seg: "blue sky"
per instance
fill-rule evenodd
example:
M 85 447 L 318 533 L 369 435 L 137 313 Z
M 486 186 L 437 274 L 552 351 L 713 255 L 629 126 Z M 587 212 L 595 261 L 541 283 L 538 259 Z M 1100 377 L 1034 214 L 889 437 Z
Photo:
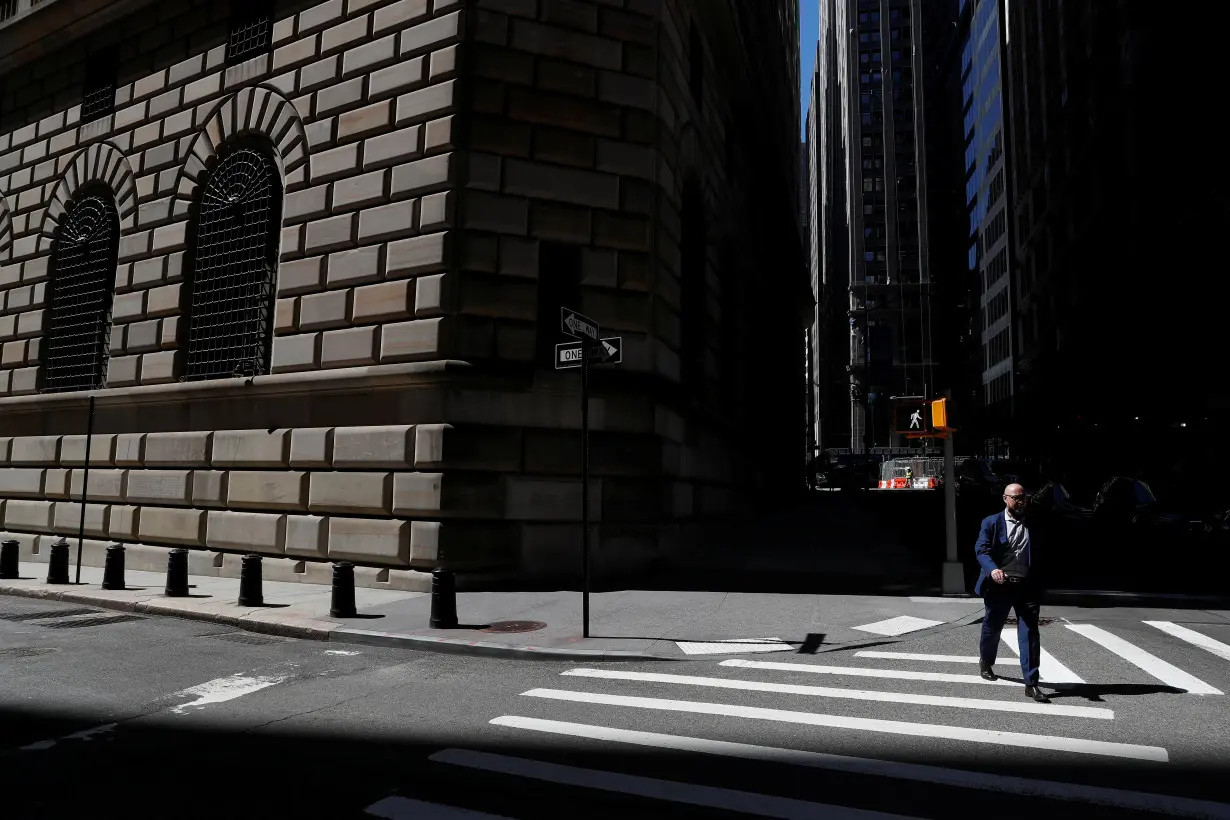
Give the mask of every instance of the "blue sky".
M 818 30 L 818 0 L 800 0 L 800 33 L 801 67 L 800 75 L 801 89 L 801 138 L 805 136 L 809 89 L 813 68 Z

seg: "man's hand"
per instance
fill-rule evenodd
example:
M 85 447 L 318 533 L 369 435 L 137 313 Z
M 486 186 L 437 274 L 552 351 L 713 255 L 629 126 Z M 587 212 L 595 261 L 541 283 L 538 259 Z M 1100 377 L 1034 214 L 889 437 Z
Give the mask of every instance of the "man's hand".
M 1005 574 L 1002 569 L 997 568 L 991 572 L 991 577 L 995 582 L 1000 584 L 1004 583 L 1006 578 Z

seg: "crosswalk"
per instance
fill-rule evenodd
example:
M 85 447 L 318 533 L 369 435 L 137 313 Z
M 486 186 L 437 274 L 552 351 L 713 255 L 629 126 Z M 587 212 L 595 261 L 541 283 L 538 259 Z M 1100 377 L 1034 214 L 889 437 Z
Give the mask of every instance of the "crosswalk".
M 1230 625 L 1185 624 L 1152 620 L 1132 624 L 1061 623 L 1044 630 L 1043 681 L 1057 694 L 1053 703 L 1043 705 L 1022 697 L 1022 681 L 1012 679 L 1015 650 L 1000 658 L 996 682 L 958 670 L 979 663 L 976 655 L 942 651 L 973 635 L 922 637 L 899 650 L 871 649 L 784 658 L 728 658 L 653 669 L 579 666 L 552 673 L 555 682 L 518 693 L 510 710 L 489 720 L 512 748 L 543 750 L 538 755 L 447 748 L 428 758 L 443 769 L 598 795 L 653 801 L 650 816 L 673 814 L 672 806 L 727 812 L 762 817 L 959 817 L 953 806 L 892 799 L 893 789 L 777 793 L 761 781 L 749 784 L 740 764 L 757 764 L 910 782 L 921 788 L 1062 802 L 1081 816 L 1113 816 L 1122 811 L 1230 820 L 1230 805 L 1176 793 L 1121 788 L 1120 782 L 1140 786 L 1152 772 L 1166 777 L 1181 762 L 1166 745 L 1175 736 L 1158 735 L 1150 713 L 1170 709 L 1176 722 L 1204 720 L 1206 705 L 1225 714 L 1222 689 L 1230 680 Z M 617 771 L 591 766 L 579 750 L 597 748 L 692 756 L 719 762 L 688 780 L 668 777 L 673 772 Z M 397 794 L 370 806 L 367 814 L 380 817 L 511 818 L 539 816 L 516 801 L 495 811 L 448 806 L 420 796 Z M 1004 763 L 1008 766 L 937 766 L 896 752 L 908 744 L 948 755 L 967 749 L 965 760 Z M 1012 761 L 1040 759 L 1079 773 L 1072 780 L 1022 776 Z M 1078 777 L 1085 760 L 1090 767 L 1126 765 L 1143 774 L 1107 783 Z M 1143 709 L 1130 698 L 1109 699 L 1127 685 L 1164 700 Z M 1003 643 L 1015 649 L 1015 633 L 1006 630 Z

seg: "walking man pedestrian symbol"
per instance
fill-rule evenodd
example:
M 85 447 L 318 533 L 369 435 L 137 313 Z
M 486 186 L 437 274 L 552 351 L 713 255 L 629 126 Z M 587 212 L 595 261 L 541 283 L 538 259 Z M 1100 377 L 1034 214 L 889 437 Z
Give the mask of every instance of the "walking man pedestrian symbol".
M 921 409 L 917 409 L 910 415 L 910 429 L 921 429 L 921 425 L 922 413 Z

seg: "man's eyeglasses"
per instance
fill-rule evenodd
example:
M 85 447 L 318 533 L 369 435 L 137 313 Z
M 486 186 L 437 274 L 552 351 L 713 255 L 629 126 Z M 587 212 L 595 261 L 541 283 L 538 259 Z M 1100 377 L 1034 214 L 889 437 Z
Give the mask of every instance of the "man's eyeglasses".
M 1004 498 L 1014 500 L 1024 500 L 1028 499 L 1028 496 L 1023 494 L 1016 495 L 1005 495 Z

